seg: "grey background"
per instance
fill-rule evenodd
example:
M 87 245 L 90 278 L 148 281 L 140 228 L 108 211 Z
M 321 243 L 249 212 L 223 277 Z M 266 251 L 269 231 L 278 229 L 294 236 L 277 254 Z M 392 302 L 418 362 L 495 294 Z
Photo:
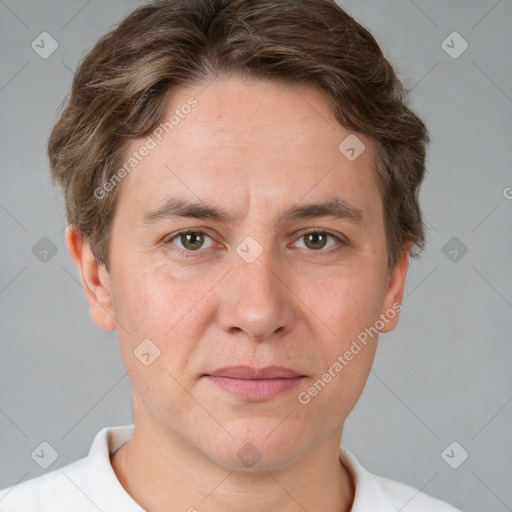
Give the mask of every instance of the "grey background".
M 413 260 L 408 276 L 401 322 L 394 332 L 381 336 L 375 364 L 362 397 L 346 423 L 343 442 L 370 471 L 400 480 L 467 511 L 512 511 L 512 384 L 510 335 L 512 324 L 512 199 L 512 152 L 511 145 L 512 123 L 512 1 L 370 0 L 343 0 L 339 3 L 373 33 L 411 91 L 411 107 L 427 122 L 432 138 L 428 159 L 428 175 L 422 189 L 422 207 L 428 223 L 428 246 L 421 260 Z M 0 0 L 0 111 L 1 183 L 0 194 L 1 252 L 0 299 L 2 318 L 0 385 L 0 489 L 46 472 L 31 459 L 31 452 L 43 441 L 49 442 L 60 454 L 48 472 L 86 455 L 93 438 L 101 427 L 131 423 L 130 387 L 118 351 L 115 333 L 102 331 L 91 322 L 77 272 L 65 246 L 63 205 L 59 192 L 51 187 L 45 150 L 49 132 L 57 117 L 57 110 L 70 89 L 74 68 L 95 41 L 141 2 L 84 0 L 62 1 Z M 31 42 L 45 30 L 57 40 L 60 47 L 46 60 L 31 49 Z M 451 469 L 440 456 L 444 449 L 456 440 L 470 455 L 458 469 Z M 449 56 L 440 45 L 452 31 L 458 31 L 470 46 L 457 60 Z M 55 243 L 57 254 L 42 263 L 31 250 L 43 236 Z M 455 236 L 469 251 L 455 263 L 445 255 L 453 247 L 443 248 Z

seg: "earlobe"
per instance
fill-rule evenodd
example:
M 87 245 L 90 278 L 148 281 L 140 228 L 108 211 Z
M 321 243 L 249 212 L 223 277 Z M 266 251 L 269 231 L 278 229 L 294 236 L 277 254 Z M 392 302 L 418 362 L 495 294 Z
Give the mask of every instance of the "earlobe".
M 383 304 L 383 310 L 380 317 L 384 320 L 384 327 L 379 331 L 382 333 L 388 332 L 395 328 L 398 322 L 399 313 L 402 308 L 403 292 L 410 259 L 410 254 L 411 244 L 407 243 L 405 248 L 402 252 L 399 260 L 395 267 L 392 271 L 389 276 Z
M 68 225 L 66 232 L 66 244 L 69 252 L 79 271 L 82 285 L 89 307 L 90 314 L 93 321 L 100 327 L 107 330 L 113 330 L 117 326 L 113 314 L 110 281 L 108 274 L 103 265 L 96 260 L 89 246 L 75 230 L 72 225 Z

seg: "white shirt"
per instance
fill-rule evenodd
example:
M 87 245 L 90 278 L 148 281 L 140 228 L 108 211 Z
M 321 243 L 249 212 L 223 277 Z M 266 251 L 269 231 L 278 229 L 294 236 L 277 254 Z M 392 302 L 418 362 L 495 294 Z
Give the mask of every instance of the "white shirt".
M 132 437 L 134 424 L 123 426 L 104 428 L 96 435 L 90 450 L 88 456 L 62 467 L 0 491 L 0 511 L 7 512 L 145 512 L 143 508 L 134 501 L 119 482 L 110 462 L 110 455 Z M 429 496 L 403 483 L 375 475 L 363 468 L 354 455 L 344 448 L 340 446 L 340 459 L 351 474 L 355 485 L 355 496 L 351 512 L 443 512 L 459 512 L 461 511 L 444 502 Z M 200 503 L 196 509 L 201 510 Z

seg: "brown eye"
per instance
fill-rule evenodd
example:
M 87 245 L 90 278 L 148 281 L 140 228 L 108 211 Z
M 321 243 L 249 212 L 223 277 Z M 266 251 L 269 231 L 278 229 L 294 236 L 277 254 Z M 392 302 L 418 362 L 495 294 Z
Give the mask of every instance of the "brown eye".
M 308 249 L 313 252 L 326 253 L 330 253 L 332 248 L 332 250 L 341 249 L 347 244 L 343 239 L 329 232 L 316 230 L 305 233 L 294 243 L 299 244 L 298 247 L 304 249 Z
M 167 247 L 179 254 L 187 257 L 190 256 L 201 256 L 209 249 L 213 247 L 213 240 L 206 232 L 199 230 L 184 230 L 164 240 Z
M 327 240 L 327 236 L 333 236 L 323 232 L 313 232 L 305 235 L 303 237 L 305 241 L 305 245 L 309 248 L 315 250 L 321 249 L 325 247 Z
M 193 251 L 201 248 L 204 243 L 204 233 L 200 232 L 187 232 L 179 234 L 180 241 L 182 245 L 185 249 Z

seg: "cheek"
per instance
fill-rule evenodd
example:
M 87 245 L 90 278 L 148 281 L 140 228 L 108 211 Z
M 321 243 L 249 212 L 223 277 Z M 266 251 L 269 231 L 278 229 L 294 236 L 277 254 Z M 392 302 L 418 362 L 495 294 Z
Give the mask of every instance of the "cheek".
M 318 325 L 319 341 L 310 349 L 320 354 L 322 367 L 311 380 L 308 386 L 297 400 L 310 417 L 326 418 L 325 428 L 333 428 L 345 419 L 357 402 L 366 383 L 376 352 L 378 335 L 372 328 L 379 317 L 382 304 L 382 294 L 380 288 L 374 284 L 381 279 L 376 273 L 359 271 L 344 272 L 343 277 L 338 275 L 325 280 L 320 290 L 308 296 L 308 303 L 319 319 L 313 321 Z
M 126 369 L 129 373 L 133 393 L 140 398 L 139 403 L 150 409 L 153 415 L 174 413 L 178 414 L 182 403 L 188 399 L 184 387 L 187 383 L 187 372 L 188 364 L 200 338 L 201 323 L 204 319 L 194 314 L 194 306 L 205 293 L 200 285 L 191 286 L 185 282 L 178 282 L 160 271 L 124 274 L 128 279 L 117 280 L 115 291 L 116 317 L 123 326 L 117 329 L 120 352 Z
M 119 325 L 117 329 L 121 352 L 126 366 L 138 374 L 142 364 L 133 356 L 140 352 L 147 353 L 145 346 L 153 358 L 153 353 L 158 355 L 151 367 L 155 370 L 167 369 L 172 373 L 183 373 L 211 317 L 211 313 L 207 306 L 210 284 L 204 280 L 185 281 L 176 279 L 159 267 L 147 272 L 118 273 L 123 278 L 112 280 L 117 284 L 113 288 L 115 309 L 114 313 Z
M 382 276 L 370 267 L 357 266 L 352 268 L 340 268 L 316 281 L 319 285 L 311 288 L 311 283 L 306 279 L 303 284 L 305 301 L 312 309 L 329 334 L 325 339 L 334 340 L 329 345 L 333 348 L 339 349 L 342 345 L 354 338 L 367 327 L 374 324 L 379 317 L 383 301 L 383 289 Z
M 130 325 L 130 330 L 140 334 L 151 334 L 156 337 L 161 337 L 179 321 L 189 311 L 200 296 L 201 290 L 201 285 L 179 280 L 165 271 L 164 264 L 149 270 L 137 270 L 137 266 L 133 265 L 130 270 L 126 268 L 120 268 L 113 280 L 116 284 L 114 290 L 115 300 L 116 318 Z

